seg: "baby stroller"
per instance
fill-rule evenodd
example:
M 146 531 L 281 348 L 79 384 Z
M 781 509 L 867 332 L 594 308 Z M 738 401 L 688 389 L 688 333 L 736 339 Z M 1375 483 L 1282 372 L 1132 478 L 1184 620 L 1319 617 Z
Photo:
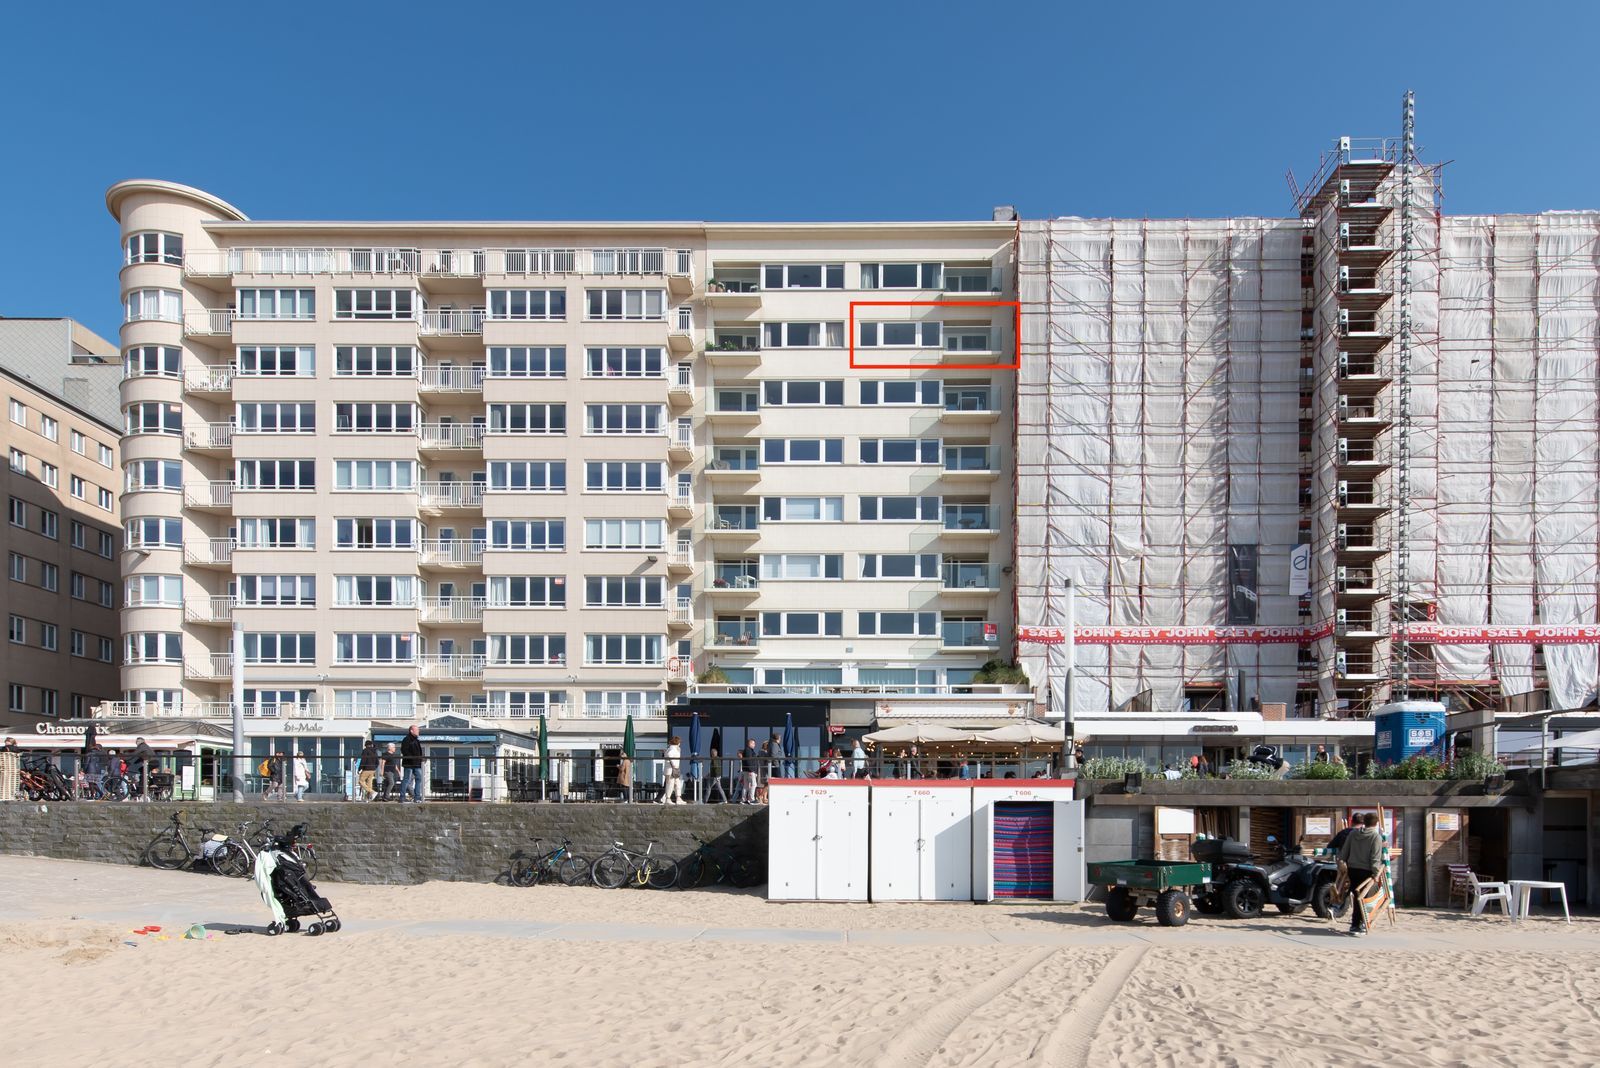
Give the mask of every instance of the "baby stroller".
M 269 936 L 300 930 L 300 917 L 316 917 L 305 930 L 312 936 L 339 931 L 341 925 L 328 900 L 320 895 L 294 852 L 294 843 L 305 835 L 306 824 L 298 824 L 285 834 L 273 837 L 257 856 L 254 869 L 254 878 L 263 901 L 272 913 L 273 919 L 266 930 Z

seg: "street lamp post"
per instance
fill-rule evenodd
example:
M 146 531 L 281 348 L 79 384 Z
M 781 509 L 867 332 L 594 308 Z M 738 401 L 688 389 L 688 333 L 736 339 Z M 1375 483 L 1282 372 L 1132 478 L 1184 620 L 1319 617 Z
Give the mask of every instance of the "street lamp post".
M 1063 744 L 1062 767 L 1070 771 L 1076 768 L 1073 690 L 1075 663 L 1075 590 L 1074 579 L 1070 576 L 1064 578 L 1065 601 L 1064 606 L 1064 644 L 1065 664 L 1063 682 Z

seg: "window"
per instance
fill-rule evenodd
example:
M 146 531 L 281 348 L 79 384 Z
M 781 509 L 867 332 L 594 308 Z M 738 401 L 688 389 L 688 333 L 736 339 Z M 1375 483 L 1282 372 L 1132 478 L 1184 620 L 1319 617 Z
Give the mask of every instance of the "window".
M 311 320 L 315 318 L 315 291 L 311 289 L 240 289 L 237 294 L 237 318 L 251 320 Z
M 87 589 L 88 577 L 73 570 L 69 575 L 69 590 L 71 598 L 79 600 L 87 600 Z
M 125 588 L 125 604 L 129 607 L 166 606 L 181 607 L 183 603 L 183 578 L 177 575 L 142 575 L 127 578 Z
M 97 503 L 100 508 L 109 512 L 113 510 L 114 506 L 114 496 L 110 490 L 102 487 L 97 487 L 96 491 L 97 497 Z
M 371 320 L 394 321 L 410 320 L 414 318 L 413 308 L 416 301 L 414 291 L 405 289 L 335 289 L 334 320 Z
M 843 322 L 768 322 L 762 324 L 762 345 L 766 348 L 801 347 L 818 347 L 841 348 L 845 346 L 844 327 Z
M 414 434 L 417 427 L 417 405 L 404 404 L 363 402 L 355 404 L 334 404 L 333 409 L 333 426 L 340 434 Z
M 41 413 L 39 431 L 42 436 L 54 443 L 59 440 L 59 424 L 57 420 Z
M 335 664 L 409 664 L 415 662 L 415 634 L 401 633 L 337 633 L 335 637 Z
M 488 466 L 488 490 L 498 492 L 563 493 L 567 490 L 565 461 L 492 461 Z
M 488 378 L 564 378 L 566 373 L 566 351 L 564 346 L 536 347 L 504 347 L 497 346 L 488 348 Z
M 497 666 L 563 666 L 566 659 L 566 636 L 562 634 L 489 634 L 488 639 L 488 663 Z
M 860 270 L 860 289 L 941 289 L 943 285 L 943 265 L 939 263 L 890 263 L 874 264 L 862 263 Z
M 860 500 L 860 519 L 864 522 L 901 522 L 938 521 L 940 517 L 940 497 L 890 496 L 863 496 Z
M 315 489 L 314 463 L 311 459 L 293 460 L 250 459 L 237 461 L 236 473 L 237 487 L 242 490 L 275 490 L 294 491 Z
M 842 522 L 843 497 L 767 497 L 762 499 L 762 516 L 764 521 L 777 522 Z
M 767 381 L 762 384 L 763 403 L 769 406 L 843 406 L 844 383 L 840 380 L 812 381 Z
M 587 634 L 585 638 L 585 663 L 589 665 L 628 666 L 648 666 L 663 664 L 664 638 L 660 635 L 636 634 Z
M 863 322 L 859 324 L 859 343 L 864 347 L 939 348 L 942 343 L 942 323 L 926 321 L 922 322 Z
M 126 521 L 125 527 L 125 539 L 128 548 L 183 548 L 182 519 L 167 517 L 143 517 Z M 77 545 L 77 525 L 74 529 L 74 545 Z M 241 524 L 257 522 L 253 520 L 242 520 Z
M 127 378 L 154 376 L 177 377 L 181 369 L 181 348 L 169 346 L 136 346 L 128 349 L 124 355 L 124 371 Z M 79 445 L 82 435 L 74 433 L 74 451 L 83 452 Z
M 885 439 L 863 438 L 860 442 L 862 464 L 921 464 L 938 465 L 941 459 L 941 439 Z
M 493 520 L 490 524 L 489 548 L 505 550 L 561 552 L 565 547 L 565 521 L 560 519 L 535 519 L 531 520 Z
M 13 712 L 25 712 L 25 693 L 23 685 L 12 683 L 8 687 L 8 709 Z
M 665 606 L 665 578 L 657 576 L 588 576 L 585 581 L 585 608 L 657 608 Z
M 59 482 L 59 470 L 55 465 L 41 461 L 40 468 L 40 479 L 43 484 L 52 488 L 58 488 Z
M 341 718 L 373 718 L 411 720 L 414 716 L 417 695 L 411 690 L 358 689 L 353 690 L 334 690 L 334 716 Z M 308 691 L 304 700 L 309 702 L 312 698 L 312 692 Z
M 1000 288 L 998 271 L 987 265 L 958 267 L 947 266 L 944 271 L 944 289 L 948 292 L 998 292 Z
M 593 378 L 660 378 L 665 376 L 666 359 L 664 349 L 657 347 L 591 347 L 586 350 L 586 376 Z
M 860 382 L 860 401 L 861 405 L 906 406 L 917 405 L 936 406 L 942 403 L 942 383 L 937 380 L 897 380 L 880 381 L 868 380 Z
M 333 460 L 333 488 L 380 492 L 409 492 L 416 487 L 416 460 Z
M 587 289 L 587 319 L 594 320 L 658 321 L 665 319 L 666 293 L 662 289 Z
M 80 455 L 87 455 L 87 439 L 80 431 L 72 430 L 69 436 L 72 451 Z
M 793 439 L 762 439 L 762 464 L 793 464 L 842 463 L 842 439 L 822 439 L 797 438 Z
M 609 691 L 585 691 L 583 715 L 589 718 L 608 718 L 621 719 L 631 714 L 637 717 L 661 715 L 665 705 L 665 697 L 661 692 L 623 690 Z
M 842 612 L 795 611 L 791 612 L 764 612 L 760 614 L 761 637 L 842 637 Z
M 315 605 L 315 577 L 311 575 L 240 575 L 237 580 L 238 603 L 242 605 L 268 607 L 307 607 Z
M 969 325 L 947 324 L 944 330 L 944 349 L 949 352 L 988 352 L 998 348 L 998 344 L 995 340 L 995 332 L 987 325 Z
M 566 405 L 561 403 L 548 404 L 540 403 L 497 403 L 488 405 L 489 423 L 487 432 L 495 434 L 517 434 L 562 435 L 566 433 Z
M 259 517 L 255 518 L 239 518 L 238 523 L 238 543 L 241 548 L 314 549 L 315 520 L 311 518 Z
M 336 520 L 336 549 L 412 549 L 416 547 L 417 525 L 415 520 L 407 518 L 341 518 Z
M 844 264 L 812 265 L 786 264 L 768 264 L 763 267 L 763 288 L 770 290 L 781 289 L 844 289 Z
M 59 536 L 59 515 L 55 511 L 40 508 L 40 522 L 39 533 L 43 536 L 52 540 L 57 540 Z
M 8 631 L 9 641 L 14 644 L 26 644 L 27 621 L 24 617 L 13 614 L 9 616 L 9 626 Z
M 236 408 L 235 429 L 242 433 L 313 433 L 315 429 L 315 404 L 311 402 L 291 403 L 238 403 Z
M 70 655 L 76 657 L 85 657 L 87 653 L 87 637 L 84 632 L 74 629 L 70 636 Z
M 560 576 L 493 576 L 489 579 L 488 604 L 497 607 L 528 608 L 564 608 L 566 604 L 566 590 L 565 579 Z
M 178 291 L 161 289 L 130 290 L 125 299 L 125 316 L 127 322 L 154 320 L 182 322 L 182 306 L 181 295 Z
M 96 658 L 100 661 L 106 663 L 112 663 L 114 645 L 111 638 L 101 636 L 96 639 L 97 650 L 96 651 Z
M 39 627 L 41 648 L 48 651 L 58 651 L 58 630 L 55 624 L 40 622 Z
M 934 636 L 938 634 L 938 622 L 937 613 L 925 612 L 860 612 L 858 621 L 859 627 L 858 633 L 862 636 Z
M 666 463 L 654 461 L 586 461 L 585 488 L 587 492 L 665 492 Z
M 58 712 L 58 692 L 52 689 L 44 688 L 40 690 L 41 703 L 39 715 L 47 717 L 55 717 Z
M 585 523 L 585 548 L 592 550 L 661 550 L 665 548 L 665 521 L 657 519 L 587 519 Z
M 27 505 L 25 501 L 12 496 L 9 500 L 9 520 L 12 525 L 23 528 L 28 527 L 27 516 Z
M 246 632 L 243 636 L 245 664 L 315 664 L 315 633 L 296 633 Z
M 586 408 L 585 431 L 591 434 L 632 435 L 652 435 L 662 433 L 665 416 L 664 406 L 657 404 L 588 404 Z
M 561 321 L 566 319 L 566 289 L 514 289 L 510 290 L 490 290 L 488 294 L 488 318 L 495 320 L 545 321 Z
M 938 579 L 940 575 L 940 557 L 936 554 L 861 554 L 861 579 Z
M 58 590 L 59 576 L 59 569 L 57 565 L 39 561 L 40 577 L 39 585 L 46 590 L 53 591 Z
M 27 423 L 27 414 L 29 410 L 22 402 L 12 399 L 9 403 L 9 412 L 11 421 L 21 426 L 26 427 Z
M 27 464 L 27 455 L 13 446 L 9 451 L 10 468 L 14 471 L 25 475 L 28 469 Z
M 517 718 L 536 717 L 542 714 L 553 713 L 563 709 L 566 699 L 565 691 L 489 691 L 488 696 L 488 717 L 493 718 Z
M 182 462 L 173 460 L 137 460 L 124 464 L 125 488 L 126 492 L 149 491 L 180 491 L 182 487 Z
M 181 266 L 183 262 L 183 240 L 181 235 L 162 232 L 145 232 L 128 235 L 125 245 L 125 264 L 158 263 Z
M 809 580 L 836 580 L 842 578 L 842 554 L 763 554 L 760 558 L 760 577 L 762 581 Z
M 12 581 L 27 582 L 27 557 L 12 551 L 9 555 L 9 574 Z
M 109 559 L 114 556 L 114 537 L 110 532 L 97 531 L 97 552 L 102 558 Z
M 130 434 L 153 433 L 182 434 L 182 405 L 153 402 L 130 404 L 125 410 L 125 433 Z
M 105 468 L 110 469 L 114 467 L 114 455 L 111 447 L 101 444 L 97 445 L 97 461 Z
M 97 595 L 98 603 L 105 608 L 110 608 L 114 607 L 115 588 L 112 582 L 101 580 L 93 580 L 98 584 Z
M 182 634 L 170 632 L 137 632 L 125 635 L 125 662 L 132 664 L 167 663 L 182 663 Z
M 394 575 L 338 575 L 336 579 L 336 607 L 413 607 L 416 603 L 419 582 L 414 576 Z
M 407 345 L 393 346 L 335 346 L 335 375 L 339 377 L 391 377 L 408 378 L 415 377 L 418 363 L 415 347 Z
M 240 376 L 283 377 L 315 377 L 315 349 L 311 346 L 240 346 L 237 351 L 237 372 Z

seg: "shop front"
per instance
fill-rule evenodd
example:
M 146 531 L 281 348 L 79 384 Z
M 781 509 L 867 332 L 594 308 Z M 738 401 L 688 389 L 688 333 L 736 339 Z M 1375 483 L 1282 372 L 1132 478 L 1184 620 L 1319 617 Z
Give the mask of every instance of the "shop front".
M 157 754 L 160 768 L 173 774 L 176 797 L 210 799 L 218 788 L 228 789 L 228 758 L 232 752 L 231 733 L 216 724 L 201 720 L 151 718 L 147 719 L 86 720 L 35 724 L 32 731 L 10 734 L 24 754 L 49 755 L 65 774 L 72 778 L 80 768 L 88 727 L 94 725 L 97 743 L 108 753 L 127 758 L 142 738 Z

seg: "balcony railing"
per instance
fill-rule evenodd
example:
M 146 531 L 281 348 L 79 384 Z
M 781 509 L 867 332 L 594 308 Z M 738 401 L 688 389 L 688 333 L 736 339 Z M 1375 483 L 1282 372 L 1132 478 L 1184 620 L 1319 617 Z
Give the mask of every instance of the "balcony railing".
M 944 409 L 949 412 L 986 413 L 994 411 L 992 395 L 989 390 L 951 390 L 947 389 L 944 394 Z
M 440 310 L 423 310 L 417 313 L 417 320 L 420 333 L 428 335 L 470 335 L 482 333 L 485 312 L 480 309 L 444 309 Z
M 232 656 L 227 653 L 215 653 L 205 657 L 187 660 L 184 665 L 184 674 L 186 678 L 201 680 L 218 680 L 231 678 L 232 670 Z
M 415 659 L 423 679 L 437 680 L 482 679 L 486 660 L 485 656 L 473 654 L 451 654 L 439 655 L 420 655 Z
M 226 449 L 231 447 L 235 428 L 232 423 L 219 422 L 185 427 L 185 446 L 191 449 Z
M 196 542 L 186 541 L 184 545 L 185 563 L 199 565 L 225 565 L 231 563 L 236 543 L 232 538 L 215 538 Z M 130 544 L 129 548 L 138 548 Z
M 426 540 L 419 544 L 419 552 L 424 564 L 464 566 L 481 565 L 486 543 L 481 540 L 463 539 Z
M 679 546 L 670 550 L 668 561 L 670 565 L 692 567 L 694 563 L 692 549 L 688 546 Z
M 1030 687 L 1018 684 L 976 684 L 954 685 L 938 684 L 916 685 L 832 684 L 761 684 L 691 683 L 689 692 L 701 695 L 787 694 L 792 695 L 846 695 L 995 696 L 1032 693 Z M 958 713 L 964 708 L 960 705 L 953 705 L 952 710 Z
M 756 590 L 760 583 L 758 572 L 754 566 L 742 565 L 718 565 L 711 582 L 711 588 L 717 590 Z
M 540 716 L 559 717 L 568 715 L 569 706 L 566 701 L 552 700 L 541 703 L 491 703 L 486 706 L 470 706 L 473 715 L 483 718 L 500 719 L 536 719 Z M 462 711 L 462 706 L 457 705 L 454 710 L 458 712 Z
M 210 481 L 212 482 L 186 485 L 184 493 L 186 505 L 190 507 L 231 508 L 235 486 L 234 481 Z
M 184 388 L 190 392 L 228 392 L 235 376 L 234 368 L 230 365 L 217 367 L 208 366 L 188 369 L 184 376 Z
M 676 364 L 674 375 L 669 388 L 671 392 L 688 393 L 693 394 L 693 372 L 692 365 L 685 363 Z
M 693 619 L 692 603 L 679 601 L 668 607 L 668 623 L 686 624 L 691 623 Z
M 692 449 L 694 445 L 692 426 L 686 425 L 666 426 L 669 437 L 669 447 L 683 449 Z
M 185 271 L 192 276 L 212 277 L 233 274 L 286 275 L 370 274 L 400 275 L 423 274 L 473 277 L 490 270 L 497 272 L 547 274 L 588 273 L 614 275 L 664 274 L 670 276 L 688 276 L 692 269 L 692 250 L 653 248 L 561 249 L 464 249 L 444 250 L 392 247 L 242 247 L 212 251 L 189 251 L 185 257 Z
M 719 513 L 707 517 L 707 529 L 714 532 L 745 531 L 753 532 L 759 530 L 759 519 L 753 514 L 743 514 Z
M 585 702 L 581 707 L 580 718 L 621 720 L 631 715 L 636 719 L 656 719 L 665 718 L 665 703 L 658 704 Z
M 472 250 L 423 250 L 423 266 L 425 274 L 439 276 L 462 277 L 478 277 L 484 273 L 486 264 L 486 249 Z
M 426 423 L 418 425 L 418 434 L 423 448 L 444 449 L 481 449 L 486 432 L 486 424 L 469 422 L 467 423 Z
M 942 627 L 942 644 L 947 647 L 958 648 L 992 648 L 998 646 L 998 634 L 986 636 L 987 623 L 976 621 L 966 622 L 943 622 Z
M 421 507 L 444 508 L 471 508 L 482 507 L 485 485 L 479 481 L 427 481 L 416 484 Z
M 184 332 L 189 335 L 199 336 L 212 335 L 229 335 L 236 316 L 233 310 L 203 310 L 186 313 L 184 321 Z
M 970 445 L 972 446 L 947 446 L 944 450 L 944 467 L 947 472 L 994 472 L 998 470 L 999 460 L 999 449 L 995 446 Z
M 421 618 L 424 623 L 464 623 L 482 621 L 487 599 L 478 597 L 429 597 L 422 600 Z
M 946 530 L 965 530 L 980 531 L 993 529 L 991 514 L 987 508 L 952 506 L 946 506 L 943 524 Z
M 422 390 L 440 392 L 481 392 L 487 369 L 479 365 L 425 365 L 420 370 L 419 385 Z
M 988 589 L 996 586 L 994 569 L 988 563 L 972 563 L 948 562 L 943 565 L 943 586 L 948 589 Z
M 215 623 L 226 622 L 232 620 L 235 601 L 231 596 L 215 596 L 208 598 L 188 601 L 185 606 L 186 621 L 202 623 Z
M 716 623 L 713 635 L 713 645 L 725 647 L 753 647 L 760 645 L 760 633 L 756 623 L 741 624 Z

